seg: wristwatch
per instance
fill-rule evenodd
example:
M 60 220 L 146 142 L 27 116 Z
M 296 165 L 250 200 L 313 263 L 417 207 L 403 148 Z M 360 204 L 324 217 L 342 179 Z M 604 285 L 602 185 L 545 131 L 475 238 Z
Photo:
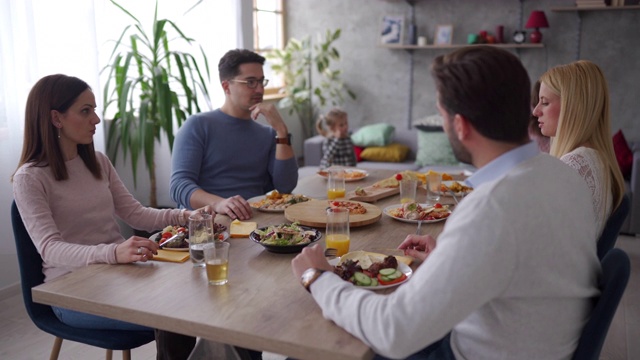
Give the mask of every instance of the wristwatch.
M 322 270 L 314 268 L 310 268 L 306 270 L 302 273 L 301 279 L 301 283 L 305 289 L 309 292 L 310 292 L 310 287 L 312 283 L 316 281 L 325 270 Z
M 275 138 L 276 144 L 282 144 L 291 145 L 291 133 L 288 133 L 287 137 L 285 138 L 281 138 L 277 136 Z

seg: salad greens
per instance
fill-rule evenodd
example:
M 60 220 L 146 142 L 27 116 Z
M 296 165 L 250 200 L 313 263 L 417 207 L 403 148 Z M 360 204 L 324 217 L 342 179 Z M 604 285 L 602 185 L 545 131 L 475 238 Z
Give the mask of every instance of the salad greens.
M 293 224 L 288 224 L 273 225 L 263 229 L 256 229 L 255 232 L 258 236 L 259 241 L 264 244 L 271 245 L 283 246 L 303 244 L 307 244 L 316 238 L 316 231 L 312 230 L 306 230 L 300 226 L 296 221 Z

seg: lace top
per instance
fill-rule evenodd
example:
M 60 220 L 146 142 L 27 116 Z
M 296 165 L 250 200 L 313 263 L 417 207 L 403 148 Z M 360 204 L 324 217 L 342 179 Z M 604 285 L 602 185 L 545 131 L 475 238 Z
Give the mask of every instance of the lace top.
M 592 200 L 595 218 L 599 235 L 602 231 L 605 223 L 610 215 L 612 208 L 612 194 L 610 189 L 605 189 L 603 185 L 605 181 L 605 170 L 604 165 L 597 154 L 596 150 L 585 147 L 580 147 L 564 155 L 560 159 L 571 167 L 578 171 L 581 177 L 583 177 L 592 193 Z

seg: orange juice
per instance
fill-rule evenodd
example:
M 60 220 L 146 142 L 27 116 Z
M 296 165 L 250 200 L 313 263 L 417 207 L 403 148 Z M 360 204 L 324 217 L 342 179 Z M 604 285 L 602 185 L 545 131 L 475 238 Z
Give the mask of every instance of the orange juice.
M 341 256 L 349 252 L 350 238 L 347 234 L 331 234 L 326 236 L 326 248 L 333 248 L 337 249 L 337 256 Z
M 401 201 L 402 204 L 415 202 L 415 199 L 409 198 L 402 198 Z
M 327 192 L 328 199 L 331 200 L 338 198 L 344 198 L 346 194 L 346 190 L 344 189 L 339 189 L 331 188 L 333 189 L 328 189 Z

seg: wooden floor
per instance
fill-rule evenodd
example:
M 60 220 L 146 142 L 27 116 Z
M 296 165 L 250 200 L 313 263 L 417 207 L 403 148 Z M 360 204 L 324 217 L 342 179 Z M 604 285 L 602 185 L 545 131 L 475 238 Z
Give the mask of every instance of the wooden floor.
M 627 252 L 631 260 L 632 271 L 630 280 L 626 291 L 609 332 L 601 358 L 609 360 L 630 359 L 640 359 L 640 312 L 640 239 L 628 236 L 620 236 L 616 245 Z M 0 359 L 39 360 L 48 358 L 53 342 L 53 337 L 39 330 L 29 319 L 24 308 L 21 295 L 17 294 L 4 299 L 0 300 Z M 104 359 L 105 355 L 104 350 L 64 340 L 60 357 L 61 360 L 72 359 Z M 151 343 L 139 348 L 132 350 L 132 358 L 136 360 L 152 360 L 156 358 L 155 344 Z M 264 353 L 264 360 L 279 360 L 285 357 L 276 354 Z M 113 359 L 121 359 L 121 352 L 116 352 Z

